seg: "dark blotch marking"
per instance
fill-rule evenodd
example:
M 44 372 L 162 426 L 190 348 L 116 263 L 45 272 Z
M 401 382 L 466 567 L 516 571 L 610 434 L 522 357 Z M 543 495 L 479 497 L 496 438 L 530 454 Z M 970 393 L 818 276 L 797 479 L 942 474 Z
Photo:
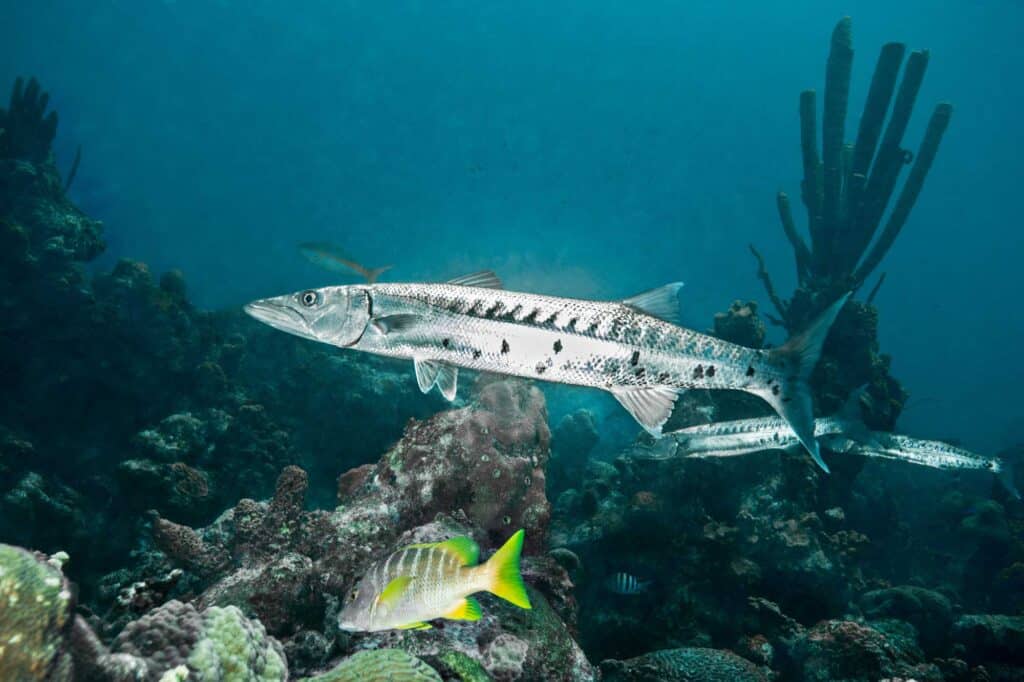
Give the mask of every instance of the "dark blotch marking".
M 635 371 L 635 376 L 640 379 L 644 379 L 646 372 L 644 367 L 638 367 Z
M 578 321 L 578 317 L 571 318 L 566 326 L 566 330 L 574 331 Z
M 498 312 L 503 306 L 501 301 L 496 302 L 489 308 L 484 312 L 484 317 L 489 319 L 495 317 Z
M 778 396 L 780 393 L 780 388 L 778 385 L 774 385 L 773 387 L 772 385 L 772 394 Z
M 559 312 L 555 311 L 555 312 L 550 313 L 548 317 L 541 324 L 548 326 L 552 326 L 557 318 Z
M 474 360 L 475 359 L 479 359 L 481 356 L 481 352 L 479 349 L 475 349 L 472 351 L 473 355 Z
M 702 365 L 698 365 L 693 371 L 693 379 L 703 379 L 704 375 L 704 369 Z
M 446 338 L 445 337 L 442 341 L 442 345 L 444 348 L 448 348 L 450 344 L 450 339 Z
M 638 363 L 640 354 L 638 350 L 634 350 L 631 357 L 630 364 L 635 367 Z
M 707 370 L 706 371 L 706 377 L 710 378 L 714 377 L 715 373 L 716 370 L 714 366 L 708 366 Z
M 502 341 L 501 352 L 502 354 L 506 354 L 510 351 L 510 347 L 507 341 L 503 339 Z
M 537 323 L 537 317 L 540 312 L 538 308 L 533 308 L 523 319 L 522 317 L 522 322 L 527 323 Z
M 553 345 L 553 349 L 556 354 L 560 352 L 563 348 L 563 346 L 560 340 L 556 340 Z
M 788 397 L 784 397 L 780 400 L 784 403 L 788 403 L 791 402 L 792 398 Z
M 746 371 L 746 376 L 749 377 L 753 377 L 755 374 L 755 370 L 752 366 L 748 366 L 748 367 Z
M 658 376 L 658 381 L 661 382 L 667 382 L 670 377 L 669 373 L 667 372 L 661 372 Z
M 546 369 L 546 365 L 543 363 L 538 363 L 535 368 L 537 373 L 539 374 L 543 374 Z

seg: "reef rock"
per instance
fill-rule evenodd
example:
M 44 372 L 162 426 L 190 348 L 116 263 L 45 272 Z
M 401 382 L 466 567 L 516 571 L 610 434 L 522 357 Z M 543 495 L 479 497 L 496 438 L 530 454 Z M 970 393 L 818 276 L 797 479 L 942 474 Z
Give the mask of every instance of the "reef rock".
M 73 602 L 71 589 L 61 571 L 59 558 L 48 560 L 44 557 L 13 546 L 0 544 L 0 651 L 0 679 L 25 681 L 38 680 L 71 680 L 74 668 L 67 636 L 73 617 Z
M 657 651 L 623 661 L 609 660 L 602 662 L 601 669 L 605 682 L 767 682 L 773 679 L 770 671 L 760 668 L 730 651 L 695 647 L 689 647 Z

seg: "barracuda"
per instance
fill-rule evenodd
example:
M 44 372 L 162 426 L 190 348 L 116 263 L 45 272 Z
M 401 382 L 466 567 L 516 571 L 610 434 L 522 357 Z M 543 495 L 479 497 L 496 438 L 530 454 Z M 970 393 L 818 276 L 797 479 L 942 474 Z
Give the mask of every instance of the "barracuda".
M 919 439 L 900 434 L 869 430 L 862 420 L 859 404 L 865 393 L 863 387 L 852 393 L 841 410 L 832 416 L 816 419 L 814 425 L 815 438 L 828 450 L 836 453 L 900 461 L 938 469 L 988 471 L 995 475 L 1014 498 L 1021 497 L 1016 485 L 1012 467 L 1001 458 L 984 456 L 941 441 Z M 803 447 L 788 423 L 777 417 L 764 417 L 698 425 L 669 433 L 663 441 L 672 445 L 650 449 L 649 459 L 732 457 L 770 450 L 797 450 Z
M 809 329 L 778 349 L 763 350 L 747 348 L 678 326 L 678 282 L 617 302 L 601 302 L 504 291 L 494 273 L 482 272 L 440 284 L 415 283 L 333 286 L 255 301 L 244 307 L 248 314 L 273 327 L 308 339 L 380 355 L 413 359 L 418 386 L 425 392 L 436 386 L 449 401 L 456 396 L 458 367 L 608 390 L 649 433 L 659 437 L 680 392 L 690 388 L 743 390 L 763 398 L 787 421 L 802 444 L 826 472 L 813 432 L 813 408 L 807 380 L 816 363 L 826 334 L 849 294 L 832 304 Z

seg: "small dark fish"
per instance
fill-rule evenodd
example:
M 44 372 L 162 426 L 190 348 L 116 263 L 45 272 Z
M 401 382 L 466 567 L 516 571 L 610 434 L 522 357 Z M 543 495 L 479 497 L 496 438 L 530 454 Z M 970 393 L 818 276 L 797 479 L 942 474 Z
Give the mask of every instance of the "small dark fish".
M 299 245 L 300 252 L 312 263 L 328 270 L 350 274 L 354 272 L 363 277 L 371 284 L 377 281 L 382 274 L 394 266 L 390 265 L 372 269 L 367 268 L 348 256 L 338 246 L 324 242 L 307 242 Z
M 630 574 L 622 572 L 618 572 L 606 578 L 605 585 L 608 590 L 616 594 L 629 596 L 641 594 L 647 591 L 651 585 L 651 581 L 647 580 L 642 580 Z

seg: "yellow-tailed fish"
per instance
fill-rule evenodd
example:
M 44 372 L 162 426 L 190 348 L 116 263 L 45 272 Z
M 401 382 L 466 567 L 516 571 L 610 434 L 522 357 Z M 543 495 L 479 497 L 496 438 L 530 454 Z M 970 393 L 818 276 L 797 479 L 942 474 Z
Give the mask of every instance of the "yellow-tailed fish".
M 392 554 L 369 569 L 353 591 L 339 618 L 340 628 L 350 631 L 375 631 L 391 629 L 423 629 L 431 627 L 425 621 L 437 618 L 474 621 L 481 617 L 481 606 L 470 595 L 485 590 L 524 609 L 532 608 L 519 570 L 519 561 L 525 533 L 519 529 L 486 563 L 478 564 L 479 548 L 470 538 L 462 536 L 438 543 L 410 545 Z
M 329 270 L 348 274 L 355 273 L 363 277 L 371 284 L 377 281 L 382 274 L 394 266 L 389 265 L 371 269 L 366 267 L 349 257 L 337 246 L 326 242 L 307 242 L 298 245 L 301 252 L 310 262 Z

